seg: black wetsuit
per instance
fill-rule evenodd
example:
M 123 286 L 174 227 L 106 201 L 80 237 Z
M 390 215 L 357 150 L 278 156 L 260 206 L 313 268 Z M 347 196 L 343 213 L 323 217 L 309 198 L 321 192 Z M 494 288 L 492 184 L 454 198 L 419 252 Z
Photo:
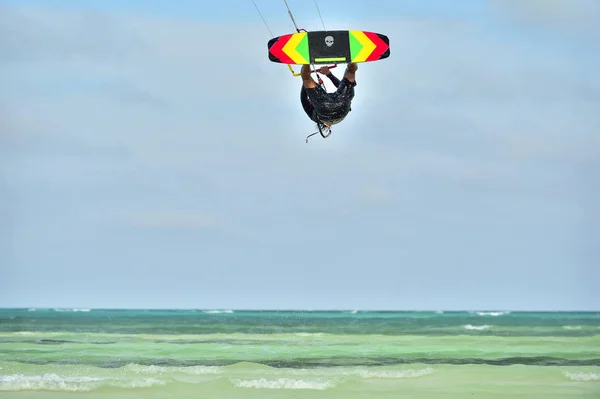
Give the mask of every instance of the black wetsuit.
M 354 96 L 354 86 L 356 86 L 356 82 L 351 82 L 344 77 L 341 81 L 330 72 L 327 76 L 338 89 L 332 93 L 328 93 L 319 85 L 314 88 L 308 89 L 302 86 L 301 93 L 301 102 L 304 110 L 311 120 L 317 123 L 337 123 L 346 117 L 351 110 L 351 103 Z

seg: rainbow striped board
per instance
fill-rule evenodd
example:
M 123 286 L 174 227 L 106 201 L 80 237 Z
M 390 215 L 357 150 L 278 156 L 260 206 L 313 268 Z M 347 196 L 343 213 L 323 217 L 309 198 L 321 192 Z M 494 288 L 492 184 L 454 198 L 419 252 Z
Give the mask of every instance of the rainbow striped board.
M 390 53 L 389 38 L 385 35 L 377 33 L 357 30 L 340 30 L 336 31 L 323 31 L 301 32 L 279 36 L 271 39 L 268 43 L 269 60 L 276 63 L 301 65 L 306 64 L 355 63 L 378 61 L 389 57 Z

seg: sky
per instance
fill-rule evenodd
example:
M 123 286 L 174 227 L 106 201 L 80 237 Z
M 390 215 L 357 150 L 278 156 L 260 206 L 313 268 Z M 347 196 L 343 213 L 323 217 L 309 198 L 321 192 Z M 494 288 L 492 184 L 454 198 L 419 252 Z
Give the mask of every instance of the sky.
M 382 61 L 359 64 L 352 113 L 326 138 L 304 139 L 315 127 L 300 108 L 300 80 L 286 66 L 269 62 L 266 44 L 271 37 L 295 31 L 283 1 L 255 0 L 267 23 L 266 27 L 252 1 L 12 1 L 0 1 L 0 307 L 175 308 L 217 309 L 600 310 L 600 249 L 600 2 L 593 0 L 483 0 L 455 3 L 441 0 L 319 1 L 322 23 L 314 2 L 287 0 L 299 26 L 308 30 L 356 29 L 385 33 L 390 39 L 391 57 Z M 344 64 L 331 71 L 341 78 Z

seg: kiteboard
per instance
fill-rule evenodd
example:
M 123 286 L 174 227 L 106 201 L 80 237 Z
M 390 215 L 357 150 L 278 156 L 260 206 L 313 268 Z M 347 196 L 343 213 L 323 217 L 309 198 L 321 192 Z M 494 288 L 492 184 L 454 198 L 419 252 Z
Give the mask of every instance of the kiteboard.
M 306 64 L 353 63 L 373 62 L 390 57 L 390 45 L 388 36 L 379 33 L 356 30 L 337 30 L 335 31 L 325 31 L 299 32 L 275 37 L 268 41 L 268 50 L 269 60 L 276 63 L 301 65 Z

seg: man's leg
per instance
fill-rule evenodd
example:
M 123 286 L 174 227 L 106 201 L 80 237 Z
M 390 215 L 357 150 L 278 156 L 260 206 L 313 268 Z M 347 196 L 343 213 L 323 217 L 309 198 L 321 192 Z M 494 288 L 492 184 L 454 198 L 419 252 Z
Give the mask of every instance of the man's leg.
M 355 73 L 359 66 L 355 63 L 349 63 L 347 66 L 344 76 L 349 82 L 354 83 L 355 81 Z
M 316 81 L 312 78 L 311 73 L 311 66 L 306 64 L 303 64 L 301 70 L 301 77 L 303 82 L 303 86 L 308 89 L 316 88 L 318 86 L 317 85 Z

